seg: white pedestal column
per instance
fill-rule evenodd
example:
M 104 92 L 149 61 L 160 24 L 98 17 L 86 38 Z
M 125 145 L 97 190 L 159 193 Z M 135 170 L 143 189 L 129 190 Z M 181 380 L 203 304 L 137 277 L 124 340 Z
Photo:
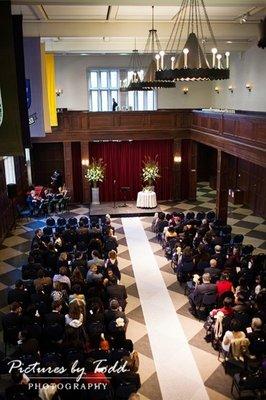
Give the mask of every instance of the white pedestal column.
M 98 205 L 99 203 L 100 205 L 99 196 L 99 187 L 95 188 L 92 188 L 92 204 Z

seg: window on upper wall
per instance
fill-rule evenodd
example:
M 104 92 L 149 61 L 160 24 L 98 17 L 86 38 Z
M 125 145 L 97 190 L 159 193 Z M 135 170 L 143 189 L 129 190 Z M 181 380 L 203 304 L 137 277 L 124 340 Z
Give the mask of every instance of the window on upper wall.
M 6 184 L 15 184 L 16 182 L 16 178 L 14 162 L 14 157 L 12 156 L 5 156 L 3 157 L 4 161 L 4 165 L 5 173 Z
M 88 70 L 88 79 L 89 101 L 89 111 L 111 111 L 112 109 L 113 97 L 118 103 L 119 97 L 119 70 Z
M 120 110 L 132 109 L 133 110 L 157 110 L 157 95 L 156 90 L 144 91 L 134 91 L 126 92 L 121 97 L 119 91 L 121 76 L 119 69 L 92 69 L 88 71 L 88 81 L 89 103 L 89 111 L 112 111 L 112 99 L 114 98 L 118 104 Z M 132 77 L 132 71 L 127 72 L 123 69 L 122 76 L 127 75 L 129 82 Z
M 127 92 L 128 94 L 128 103 L 127 105 L 129 109 L 142 111 L 140 110 L 156 110 L 157 108 L 157 104 L 156 91 L 154 90 L 151 90 L 147 91 L 131 91 Z M 129 71 L 128 74 L 128 82 L 131 80 L 133 71 Z

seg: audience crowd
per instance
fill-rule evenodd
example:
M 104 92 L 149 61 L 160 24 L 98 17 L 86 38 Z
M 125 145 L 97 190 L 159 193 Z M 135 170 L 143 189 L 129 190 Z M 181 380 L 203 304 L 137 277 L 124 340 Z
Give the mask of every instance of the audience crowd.
M 195 217 L 194 212 L 165 214 L 161 212 L 154 217 L 152 227 L 164 250 L 166 258 L 170 261 L 178 281 L 188 296 L 190 313 L 197 318 L 205 321 L 204 325 L 206 332 L 205 340 L 211 343 L 223 358 L 224 367 L 230 366 L 229 370 L 236 380 L 234 373 L 242 371 L 237 379 L 246 384 L 251 382 L 255 388 L 266 390 L 266 258 L 264 254 L 252 255 L 254 249 L 252 245 L 243 246 L 243 235 L 231 236 L 231 226 L 223 226 L 215 219 L 215 215 L 212 211 L 206 215 L 200 211 Z
M 78 223 L 62 227 L 53 229 L 51 235 L 44 235 L 42 229 L 37 229 L 33 238 L 27 264 L 22 266 L 22 277 L 8 293 L 8 302 L 11 311 L 2 318 L 3 336 L 7 355 L 1 366 L 1 372 L 10 372 L 14 383 L 6 389 L 4 398 L 8 400 L 29 399 L 56 400 L 80 399 L 105 400 L 116 400 L 139 399 L 137 392 L 140 386 L 138 353 L 134 350 L 132 341 L 126 335 L 128 320 L 125 313 L 127 302 L 127 295 L 125 287 L 121 282 L 121 275 L 118 264 L 117 253 L 118 244 L 110 218 L 106 216 L 105 222 L 101 226 L 81 218 Z M 18 369 L 20 360 L 22 367 Z

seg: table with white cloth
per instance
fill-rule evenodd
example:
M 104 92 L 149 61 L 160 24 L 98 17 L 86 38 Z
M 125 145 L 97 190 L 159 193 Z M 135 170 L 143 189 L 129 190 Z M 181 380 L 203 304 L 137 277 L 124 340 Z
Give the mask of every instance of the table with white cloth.
M 138 191 L 137 202 L 137 207 L 142 208 L 155 208 L 157 205 L 156 193 L 153 191 L 140 191 L 139 193 Z

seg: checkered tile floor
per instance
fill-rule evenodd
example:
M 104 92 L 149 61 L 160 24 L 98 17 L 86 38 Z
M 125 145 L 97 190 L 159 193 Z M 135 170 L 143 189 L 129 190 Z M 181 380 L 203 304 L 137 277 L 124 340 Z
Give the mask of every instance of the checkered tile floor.
M 160 269 L 174 306 L 181 322 L 192 352 L 205 385 L 210 399 L 223 400 L 230 398 L 230 379 L 224 373 L 223 368 L 217 359 L 217 354 L 204 340 L 203 324 L 192 317 L 188 311 L 188 302 L 171 269 L 170 264 L 165 258 L 162 250 L 151 230 L 151 217 L 140 217 L 142 223 Z M 141 306 L 132 268 L 126 240 L 120 218 L 112 219 L 115 228 L 119 244 L 119 265 L 122 275 L 122 282 L 127 288 L 128 296 L 127 315 L 129 319 L 128 335 L 133 341 L 136 349 L 140 356 L 140 373 L 142 384 L 140 391 L 142 400 L 158 400 L 162 398 L 156 372 Z M 26 262 L 34 229 L 45 226 L 45 220 L 41 219 L 19 224 L 14 231 L 9 234 L 0 247 L 0 316 L 7 312 L 6 295 L 8 290 L 20 276 L 21 265 Z M 229 218 L 228 223 L 232 225 L 234 234 L 243 233 L 245 237 L 244 244 L 251 244 L 256 248 L 255 253 L 266 252 L 266 222 L 261 218 L 253 215 L 252 211 L 244 207 L 230 204 L 229 209 Z M 162 211 L 167 212 L 179 210 L 208 211 L 215 208 L 215 192 L 203 182 L 198 186 L 197 201 L 174 204 L 164 203 L 160 205 Z M 80 207 L 72 210 L 67 216 L 80 216 L 88 212 L 88 208 Z

